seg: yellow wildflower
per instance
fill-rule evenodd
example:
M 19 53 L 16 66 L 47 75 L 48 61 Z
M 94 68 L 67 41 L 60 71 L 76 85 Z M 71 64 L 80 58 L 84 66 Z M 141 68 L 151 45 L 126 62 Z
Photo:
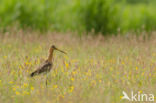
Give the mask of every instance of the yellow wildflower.
M 27 83 L 24 83 L 23 87 L 26 87 L 24 88 L 28 87 L 28 84 Z
M 16 91 L 16 88 L 14 86 L 13 91 Z
M 31 62 L 27 61 L 24 63 L 27 65 L 31 65 Z
M 140 89 L 139 93 L 143 93 L 142 92 Z
M 120 99 L 124 98 L 122 97 L 124 96 L 120 96 Z
M 66 69 L 67 68 L 69 67 L 69 64 L 65 62 Z
M 58 86 L 57 85 L 53 85 L 53 88 L 58 88 Z
M 69 90 L 69 92 L 73 92 L 74 88 L 74 86 L 71 86 Z
M 71 78 L 71 81 L 74 81 L 74 78 Z
M 13 84 L 13 81 L 10 81 L 9 84 Z
M 4 59 L 8 58 L 6 57 L 8 56 L 3 56 Z
M 32 92 L 34 89 L 34 87 L 31 87 Z
M 16 91 L 16 95 L 20 95 L 20 92 Z
M 125 63 L 123 60 L 122 62 L 123 66 Z
M 103 80 L 99 80 L 99 83 L 103 82 L 101 81 Z
M 23 91 L 23 95 L 29 95 L 30 93 L 26 91 Z
M 23 66 L 19 65 L 19 69 L 22 69 L 22 67 Z
M 72 75 L 75 75 L 77 73 L 74 71 L 73 70 Z

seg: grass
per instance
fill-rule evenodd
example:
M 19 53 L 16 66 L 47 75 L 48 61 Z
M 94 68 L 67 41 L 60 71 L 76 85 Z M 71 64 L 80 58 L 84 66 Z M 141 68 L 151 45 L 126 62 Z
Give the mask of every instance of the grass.
M 142 91 L 144 93 L 151 93 L 156 94 L 156 50 L 155 46 L 156 40 L 156 36 L 154 36 L 148 41 L 143 41 L 141 37 L 136 37 L 132 36 L 124 37 L 116 36 L 118 37 L 108 37 L 110 38 L 99 36 L 95 37 L 89 36 L 84 36 L 81 38 L 74 36 L 70 33 L 63 35 L 59 33 L 50 32 L 43 36 L 35 32 L 12 31 L 7 33 L 0 36 L 0 102 L 3 103 L 47 103 L 113 103 L 127 103 L 127 100 L 121 100 L 122 92 L 124 90 L 129 94 L 132 90 L 137 93 L 138 91 Z M 37 68 L 40 64 L 46 58 L 48 54 L 48 50 L 51 44 L 55 44 L 59 48 L 67 52 L 68 56 L 55 51 L 54 57 L 54 61 L 53 70 L 49 73 L 48 78 L 48 86 L 46 89 L 45 82 L 45 76 L 41 75 L 30 79 L 29 74 Z

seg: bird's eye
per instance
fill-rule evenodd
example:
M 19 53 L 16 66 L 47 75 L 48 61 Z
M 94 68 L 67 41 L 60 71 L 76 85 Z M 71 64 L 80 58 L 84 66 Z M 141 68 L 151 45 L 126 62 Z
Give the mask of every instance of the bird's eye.
M 51 48 L 55 48 L 54 44 L 53 46 L 52 44 Z

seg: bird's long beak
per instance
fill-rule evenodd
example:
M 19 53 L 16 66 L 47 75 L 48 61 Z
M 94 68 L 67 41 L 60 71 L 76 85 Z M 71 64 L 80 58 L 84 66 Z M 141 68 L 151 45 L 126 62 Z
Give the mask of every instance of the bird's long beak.
M 57 50 L 65 54 L 67 54 L 67 53 L 57 48 L 54 49 Z

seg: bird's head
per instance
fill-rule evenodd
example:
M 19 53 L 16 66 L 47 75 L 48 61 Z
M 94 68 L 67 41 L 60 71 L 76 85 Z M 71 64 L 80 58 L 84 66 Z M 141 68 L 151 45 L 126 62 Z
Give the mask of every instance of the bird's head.
M 51 53 L 52 50 L 56 50 L 61 52 L 65 54 L 67 54 L 67 53 L 55 47 L 55 45 L 52 45 L 50 51 Z

